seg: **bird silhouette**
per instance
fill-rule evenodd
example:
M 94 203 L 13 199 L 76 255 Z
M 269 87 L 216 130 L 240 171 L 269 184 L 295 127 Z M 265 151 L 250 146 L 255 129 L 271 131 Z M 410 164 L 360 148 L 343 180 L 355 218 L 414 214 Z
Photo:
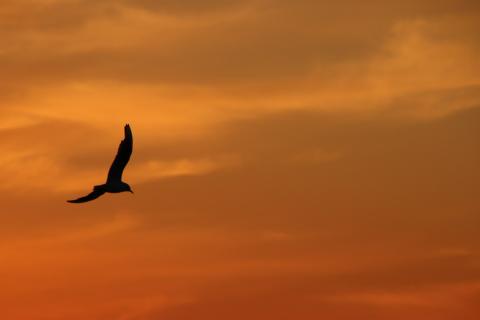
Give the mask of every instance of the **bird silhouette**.
M 130 186 L 126 183 L 122 181 L 122 175 L 132 153 L 133 147 L 133 139 L 131 130 L 128 123 L 124 128 L 124 138 L 120 144 L 115 158 L 109 170 L 106 182 L 105 184 L 94 186 L 93 191 L 89 194 L 83 197 L 73 200 L 68 200 L 69 203 L 82 203 L 94 200 L 105 193 L 118 193 L 127 191 L 133 193 Z

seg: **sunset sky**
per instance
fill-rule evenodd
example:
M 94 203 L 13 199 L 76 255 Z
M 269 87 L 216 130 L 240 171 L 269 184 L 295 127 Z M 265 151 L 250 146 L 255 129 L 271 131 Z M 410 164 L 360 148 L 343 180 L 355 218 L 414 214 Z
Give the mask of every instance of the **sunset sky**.
M 329 1 L 294 0 L 0 0 L 0 206 L 0 320 L 480 320 L 480 0 Z M 65 201 L 88 193 L 95 184 L 103 183 L 122 136 L 124 123 L 131 123 L 134 136 L 134 153 L 123 177 L 136 192 L 104 196 L 90 203 L 74 205 Z

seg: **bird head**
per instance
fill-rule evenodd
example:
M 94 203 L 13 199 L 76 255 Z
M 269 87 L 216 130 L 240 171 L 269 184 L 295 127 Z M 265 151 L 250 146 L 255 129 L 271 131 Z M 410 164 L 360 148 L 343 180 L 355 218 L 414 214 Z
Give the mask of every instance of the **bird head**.
M 122 190 L 123 189 L 125 191 L 127 191 L 133 194 L 134 193 L 129 184 L 125 183 L 124 182 Z

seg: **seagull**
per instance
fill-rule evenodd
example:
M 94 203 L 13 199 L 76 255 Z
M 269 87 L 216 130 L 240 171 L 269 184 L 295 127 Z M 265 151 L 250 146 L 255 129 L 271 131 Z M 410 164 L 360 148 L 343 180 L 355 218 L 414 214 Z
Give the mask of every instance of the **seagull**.
M 115 158 L 109 170 L 107 179 L 105 184 L 94 186 L 93 191 L 89 194 L 83 197 L 73 200 L 68 200 L 69 203 L 82 203 L 94 200 L 105 193 L 118 193 L 127 191 L 133 193 L 130 186 L 126 183 L 122 181 L 122 174 L 132 154 L 133 144 L 132 132 L 128 123 L 124 128 L 124 138 L 120 144 Z

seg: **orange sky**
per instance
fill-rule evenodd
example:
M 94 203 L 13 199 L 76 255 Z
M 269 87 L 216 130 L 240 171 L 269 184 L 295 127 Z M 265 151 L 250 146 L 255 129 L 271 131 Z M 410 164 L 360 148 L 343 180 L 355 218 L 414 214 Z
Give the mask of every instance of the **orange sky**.
M 234 0 L 1 0 L 0 5 L 0 164 L 2 209 L 0 216 L 0 318 L 7 320 L 210 320 L 214 319 L 345 320 L 475 320 L 480 318 L 480 4 L 477 0 L 334 1 Z M 64 200 L 79 196 L 103 181 L 128 121 L 134 128 L 134 154 L 124 176 L 136 194 L 108 195 L 85 205 L 69 205 Z

